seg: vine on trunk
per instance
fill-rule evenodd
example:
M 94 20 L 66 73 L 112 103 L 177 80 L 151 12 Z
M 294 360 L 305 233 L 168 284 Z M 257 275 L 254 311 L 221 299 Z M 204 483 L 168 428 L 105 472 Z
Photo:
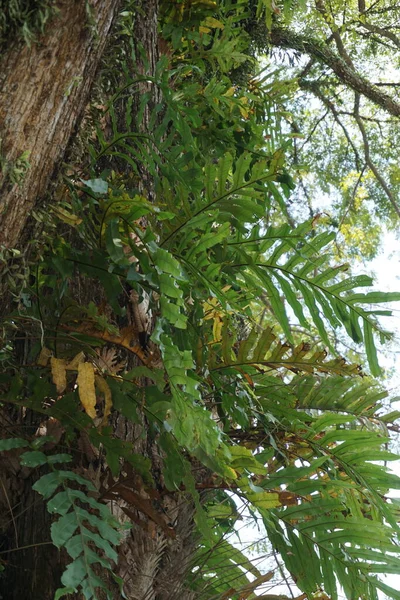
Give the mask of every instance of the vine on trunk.
M 37 269 L 31 271 L 24 304 L 8 316 L 7 345 L 1 387 L 2 404 L 41 416 L 41 426 L 28 438 L 4 436 L 0 448 L 27 468 L 45 470 L 34 486 L 56 518 L 50 532 L 53 543 L 71 557 L 55 598 L 77 592 L 87 600 L 101 599 L 106 586 L 97 568 L 113 573 L 122 589 L 129 590 L 130 581 L 116 578 L 119 542 L 124 542 L 121 523 L 128 521 L 159 550 L 149 568 L 157 574 L 165 547 L 184 538 L 177 505 L 190 506 L 189 535 L 196 539 L 194 555 L 185 556 L 179 572 L 188 598 L 250 598 L 281 574 L 283 567 L 264 574 L 228 540 L 240 515 L 233 497 L 245 501 L 256 521 L 262 521 L 270 542 L 305 598 L 329 597 L 336 600 L 341 588 L 348 598 L 376 598 L 380 589 L 395 599 L 397 595 L 376 574 L 400 567 L 395 536 L 398 532 L 396 504 L 388 498 L 388 489 L 400 486 L 400 479 L 383 465 L 398 458 L 387 450 L 387 424 L 399 415 L 381 413 L 386 393 L 374 376 L 380 375 L 376 341 L 391 339 L 378 320 L 384 312 L 377 305 L 400 300 L 400 294 L 373 291 L 371 277 L 350 274 L 350 265 L 338 263 L 331 257 L 335 234 L 316 218 L 297 224 L 288 224 L 287 201 L 296 184 L 284 158 L 294 139 L 282 126 L 282 88 L 271 72 L 257 73 L 255 62 L 247 53 L 249 39 L 239 23 L 249 17 L 247 2 L 191 2 L 165 9 L 160 25 L 167 51 L 148 74 L 145 52 L 140 57 L 140 72 L 130 72 L 138 56 L 130 56 L 133 23 L 131 9 L 121 14 L 123 83 L 100 105 L 100 116 L 85 140 L 89 159 L 65 176 L 63 198 L 52 211 L 58 226 Z M 366 349 L 367 363 L 360 368 L 337 353 L 334 331 Z M 22 328 L 28 341 L 22 365 L 14 358 Z M 232 80 L 236 68 L 252 64 L 245 84 Z M 121 416 L 129 439 L 121 439 L 116 427 Z M 260 1 L 260 14 L 266 6 L 271 13 L 274 4 Z M 138 438 L 146 441 L 139 453 Z M 165 592 L 167 581 L 156 584 Z M 144 172 L 152 187 L 143 184 Z M 69 470 L 58 467 L 71 462 Z

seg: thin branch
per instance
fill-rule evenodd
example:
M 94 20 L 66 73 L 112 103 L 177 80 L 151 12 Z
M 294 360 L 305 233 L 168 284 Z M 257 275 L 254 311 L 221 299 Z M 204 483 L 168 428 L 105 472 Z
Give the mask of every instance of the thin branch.
M 375 0 L 370 6 L 370 7 L 365 10 L 365 14 L 369 13 L 370 14 L 376 14 L 374 15 L 380 14 L 384 14 L 388 12 L 396 10 L 397 6 L 385 6 L 381 8 L 373 10 L 381 1 L 382 0 Z
M 11 517 L 14 529 L 15 537 L 16 549 L 19 549 L 19 547 L 18 532 L 14 515 L 12 507 L 10 503 L 9 497 L 3 482 L 3 479 L 0 479 L 0 483 L 4 493 Z
M 388 49 L 392 52 L 396 52 L 398 50 L 397 49 L 393 44 L 388 41 L 384 40 L 378 35 L 371 32 L 363 31 L 361 30 L 357 33 L 363 38 L 374 41 L 377 44 L 379 44 L 384 47 Z
M 314 124 L 306 139 L 305 139 L 300 148 L 300 152 L 304 147 L 309 142 L 316 130 L 320 124 L 326 117 L 329 113 L 329 107 L 325 112 Z
M 308 62 L 304 68 L 300 73 L 299 77 L 302 78 L 306 77 L 312 68 L 315 62 L 315 58 L 311 58 Z
M 354 202 L 357 190 L 360 184 L 366 168 L 366 164 L 361 171 L 358 178 L 353 190 L 351 199 L 348 203 L 343 215 L 342 216 L 338 226 L 338 230 L 340 231 L 341 227 L 345 220 Z
M 390 40 L 400 49 L 400 39 L 391 31 L 387 31 L 387 30 L 376 25 L 371 24 L 364 21 L 360 21 L 360 26 L 364 28 L 373 33 L 377 34 Z
M 307 186 L 305 185 L 303 177 L 299 173 L 299 178 L 300 186 L 303 192 L 305 198 L 307 202 L 309 213 L 311 219 L 314 219 L 315 215 L 315 213 L 312 204 L 312 200 L 309 193 L 308 192 Z
M 374 123 L 379 126 L 383 124 L 392 123 L 396 123 L 395 119 L 380 119 L 363 115 L 360 115 L 360 118 L 364 121 L 366 121 Z M 354 117 L 354 112 L 339 110 L 341 111 L 337 111 L 338 115 L 344 115 L 352 117 Z
M 393 87 L 397 88 L 398 86 L 400 89 L 400 82 L 375 82 L 372 84 L 376 86 L 387 87 Z
M 301 88 L 307 91 L 311 91 L 324 105 L 331 113 L 334 119 L 343 131 L 348 143 L 351 147 L 354 153 L 355 157 L 356 167 L 358 171 L 361 167 L 361 162 L 358 150 L 353 142 L 351 137 L 349 133 L 339 117 L 339 113 L 336 107 L 332 101 L 324 96 L 321 91 L 318 85 L 314 82 L 303 81 L 298 82 Z
M 326 23 L 330 27 L 332 34 L 334 40 L 340 56 L 344 60 L 348 67 L 354 70 L 354 65 L 349 55 L 346 50 L 338 29 L 334 29 L 331 24 L 332 22 L 332 17 L 328 12 L 324 4 L 323 0 L 316 0 L 316 7 L 318 11 L 323 17 Z
M 370 148 L 367 134 L 362 120 L 359 113 L 360 96 L 356 93 L 355 102 L 354 117 L 357 123 L 363 140 L 365 160 L 366 163 L 383 189 L 397 215 L 400 217 L 400 208 L 396 201 L 396 200 L 385 180 L 381 175 L 372 160 L 370 154 Z
M 39 546 L 50 545 L 54 545 L 52 541 L 47 541 L 49 542 L 41 542 L 24 546 L 22 546 L 10 549 L 3 551 L 0 552 L 0 555 L 5 554 L 12 553 L 10 552 L 20 551 L 31 548 L 35 548 Z
M 281 564 L 278 559 L 277 554 L 274 549 L 272 549 L 273 555 L 279 572 L 280 572 L 281 576 L 285 583 L 289 591 L 289 593 L 292 599 L 295 600 L 295 598 L 288 580 L 284 572 L 284 570 Z

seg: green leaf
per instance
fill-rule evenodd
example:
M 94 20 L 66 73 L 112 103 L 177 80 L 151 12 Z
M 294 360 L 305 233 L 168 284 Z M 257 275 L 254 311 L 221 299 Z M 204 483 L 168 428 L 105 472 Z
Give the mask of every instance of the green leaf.
M 186 329 L 187 325 L 187 316 L 181 311 L 181 307 L 176 304 L 172 302 L 165 296 L 161 296 L 160 301 L 161 312 L 162 316 L 166 318 L 169 322 L 179 329 Z
M 68 565 L 61 578 L 61 583 L 66 587 L 76 590 L 83 580 L 87 575 L 87 568 L 84 557 L 81 556 Z
M 185 258 L 189 262 L 193 261 L 195 257 L 212 247 L 219 243 L 223 240 L 227 238 L 230 230 L 230 222 L 225 223 L 217 229 L 208 233 L 203 234 L 197 242 L 196 244 L 192 244 L 192 246 Z
M 246 498 L 257 508 L 261 508 L 267 510 L 275 508 L 281 505 L 281 501 L 280 501 L 278 493 L 270 492 L 262 492 L 258 493 L 247 493 Z
M 47 508 L 50 513 L 57 513 L 63 515 L 67 513 L 70 509 L 73 503 L 73 496 L 70 490 L 66 491 L 62 491 L 56 494 L 47 504 Z
M 292 335 L 284 304 L 283 304 L 278 290 L 275 286 L 273 282 L 268 276 L 264 276 L 263 279 L 266 289 L 268 297 L 275 315 L 278 321 L 282 328 L 285 335 L 290 342 L 292 339 Z
M 229 451 L 232 457 L 230 464 L 231 467 L 236 470 L 246 470 L 255 474 L 259 474 L 263 475 L 266 471 L 265 467 L 261 465 L 255 458 L 250 450 L 242 446 L 230 446 Z
M 98 178 L 94 179 L 86 180 L 81 179 L 82 182 L 96 194 L 100 194 L 103 195 L 107 194 L 108 189 L 108 185 L 107 182 L 102 179 Z
M 7 439 L 1 439 L 0 442 L 0 451 L 8 451 L 17 448 L 21 448 L 25 447 L 29 445 L 29 441 L 19 438 L 9 438 Z
M 71 455 L 66 453 L 62 453 L 62 454 L 49 455 L 47 456 L 47 460 L 48 464 L 65 463 L 70 462 L 72 461 L 72 457 Z
M 309 325 L 304 315 L 303 308 L 301 304 L 297 298 L 295 293 L 290 283 L 286 281 L 284 277 L 276 273 L 275 272 L 275 276 L 281 287 L 284 294 L 285 299 L 293 310 L 300 324 L 304 327 L 308 329 Z
M 85 550 L 83 534 L 80 531 L 78 534 L 73 536 L 66 542 L 65 547 L 69 555 L 74 559 L 78 558 Z
M 356 303 L 366 303 L 371 304 L 392 302 L 396 302 L 400 301 L 400 292 L 384 292 L 374 291 L 363 294 L 353 294 L 346 297 L 346 301 L 353 304 Z
M 46 498 L 51 497 L 58 487 L 66 480 L 73 480 L 89 489 L 91 491 L 97 491 L 93 483 L 76 473 L 69 471 L 59 470 L 42 476 L 33 486 L 33 489 L 42 495 Z
M 181 266 L 179 262 L 166 250 L 158 247 L 153 254 L 153 258 L 154 262 L 156 268 L 159 273 L 167 273 L 179 280 L 183 280 L 184 278 Z
M 113 219 L 108 222 L 105 235 L 106 248 L 109 255 L 112 260 L 117 264 L 124 264 L 127 262 L 127 258 L 124 252 L 123 243 L 121 239 L 121 235 L 119 229 L 119 219 Z
M 378 363 L 377 354 L 375 343 L 373 337 L 372 331 L 372 327 L 369 321 L 364 320 L 364 340 L 368 361 L 371 371 L 372 376 L 378 376 L 382 373 Z
M 117 552 L 113 549 L 110 543 L 98 534 L 89 530 L 84 527 L 80 527 L 80 532 L 88 541 L 92 541 L 99 549 L 104 551 L 105 555 L 111 560 L 117 562 L 118 558 Z
M 369 579 L 373 584 L 375 586 L 389 597 L 395 600 L 400 600 L 400 591 L 395 589 L 390 586 L 389 586 L 376 578 L 369 578 Z M 398 570 L 397 573 L 395 574 L 398 574 Z
M 56 471 L 42 476 L 31 488 L 36 491 L 40 494 L 45 498 L 50 498 L 62 482 L 59 475 L 59 472 Z
M 75 592 L 75 588 L 69 587 L 63 587 L 65 588 L 61 588 L 57 589 L 54 598 L 54 600 L 58 600 L 62 597 L 69 594 L 73 594 Z
M 95 528 L 97 529 L 100 535 L 103 539 L 108 541 L 114 545 L 118 545 L 120 539 L 120 535 L 116 532 L 114 528 L 101 518 L 98 517 L 92 513 L 76 505 L 74 509 L 78 517 L 80 522 L 86 521 Z
M 177 280 L 170 275 L 165 273 L 161 273 L 159 277 L 160 285 L 160 289 L 161 293 L 175 299 L 181 299 L 183 295 L 183 290 L 177 285 Z
M 56 522 L 52 524 L 51 529 L 51 537 L 54 544 L 59 548 L 65 545 L 68 540 L 72 537 L 79 525 L 76 512 L 72 511 L 60 517 Z M 64 585 L 69 586 L 67 585 L 72 585 L 66 581 L 62 581 Z
M 34 467 L 42 465 L 47 463 L 52 464 L 70 462 L 73 458 L 68 454 L 59 454 L 47 456 L 43 453 L 39 451 L 31 451 L 22 454 L 20 460 L 22 465 L 29 467 Z
M 168 433 L 165 432 L 160 435 L 160 446 L 165 454 L 165 458 L 163 475 L 167 489 L 171 491 L 178 490 L 188 470 L 188 465 L 187 461 L 181 453 L 178 445 L 175 439 Z

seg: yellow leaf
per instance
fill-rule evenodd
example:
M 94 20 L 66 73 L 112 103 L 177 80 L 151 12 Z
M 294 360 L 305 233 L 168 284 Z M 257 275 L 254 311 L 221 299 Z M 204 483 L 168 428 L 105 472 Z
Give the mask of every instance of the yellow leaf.
M 77 370 L 80 363 L 84 362 L 84 352 L 80 351 L 75 357 L 74 356 L 68 364 L 66 368 L 69 370 Z
M 243 104 L 239 104 L 239 110 L 243 118 L 247 119 L 250 113 L 250 112 L 249 108 L 244 105 L 248 102 L 243 102 Z M 242 101 L 245 99 L 241 98 L 241 102 Z
M 112 398 L 111 391 L 105 379 L 99 375 L 95 375 L 95 380 L 96 386 L 100 392 L 104 395 L 105 404 L 103 417 L 101 425 L 106 425 L 108 417 L 110 415 L 112 406 Z
M 206 26 L 216 29 L 224 29 L 224 24 L 220 21 L 212 17 L 208 17 L 203 21 Z
M 197 6 L 200 8 L 206 8 L 213 9 L 217 8 L 217 3 L 213 0 L 192 0 L 191 4 L 193 5 L 191 6 Z
M 215 297 L 209 297 L 203 304 L 204 318 L 205 320 L 214 318 L 219 315 L 223 315 L 227 313 L 231 313 L 231 311 L 222 310 L 220 301 Z M 222 288 L 222 292 L 225 293 L 232 287 L 228 285 Z
M 74 226 L 78 225 L 82 222 L 81 218 L 68 211 L 64 209 L 59 206 L 57 206 L 52 209 L 58 218 L 69 225 Z
M 52 355 L 52 351 L 45 347 L 44 346 L 41 350 L 41 351 L 37 360 L 37 364 L 44 367 L 47 366 L 48 362 Z
M 237 479 L 237 475 L 236 471 L 227 465 L 224 465 L 224 470 L 225 476 L 235 480 Z
M 271 509 L 276 507 L 281 506 L 281 502 L 279 498 L 279 494 L 274 492 L 261 492 L 259 493 L 248 493 L 247 496 L 248 500 L 256 507 L 266 509 Z
M 208 33 L 212 30 L 210 28 L 202 26 L 199 27 L 199 32 L 202 33 Z
M 93 419 L 97 417 L 96 408 L 95 377 L 93 365 L 87 362 L 78 364 L 78 372 L 77 383 L 80 400 L 87 414 Z
M 206 320 L 213 318 L 214 318 L 215 314 L 220 314 L 220 311 L 215 309 L 219 304 L 218 298 L 214 297 L 210 297 L 208 300 L 203 302 L 204 318 Z
M 220 316 L 216 316 L 214 317 L 213 326 L 213 338 L 214 342 L 218 342 L 221 341 L 222 337 L 222 333 L 223 321 L 221 317 Z
M 52 357 L 50 358 L 51 365 L 51 370 L 52 374 L 53 382 L 56 386 L 57 392 L 60 394 L 64 392 L 66 388 L 67 383 L 66 376 L 66 364 L 65 360 Z
M 237 89 L 233 86 L 232 86 L 223 94 L 225 97 L 229 97 L 233 96 L 236 90 Z

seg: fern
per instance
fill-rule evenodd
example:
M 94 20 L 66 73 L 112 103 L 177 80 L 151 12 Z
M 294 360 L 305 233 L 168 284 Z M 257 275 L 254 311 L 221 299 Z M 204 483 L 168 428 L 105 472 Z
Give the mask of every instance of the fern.
M 0 42 L 2 45 L 13 36 L 17 36 L 23 38 L 25 43 L 29 46 L 37 40 L 37 36 L 43 33 L 45 27 L 48 21 L 56 11 L 54 4 L 51 0 L 43 0 L 33 3 L 29 0 L 24 0 L 22 3 L 15 0 L 7 0 L 1 4 L 0 13 Z
M 107 590 L 107 586 L 99 575 L 99 568 L 108 571 L 117 582 L 112 566 L 117 560 L 117 553 L 114 547 L 121 542 L 120 523 L 111 514 L 108 507 L 96 500 L 97 489 L 91 481 L 70 470 L 63 470 L 55 467 L 56 464 L 71 462 L 73 458 L 68 454 L 59 454 L 47 455 L 38 448 L 50 440 L 46 437 L 37 439 L 30 443 L 26 440 L 19 438 L 4 439 L 0 441 L 0 451 L 4 451 L 29 446 L 36 448 L 20 455 L 21 466 L 32 468 L 48 465 L 52 470 L 38 479 L 32 488 L 47 500 L 47 509 L 51 514 L 60 515 L 51 527 L 51 538 L 54 545 L 60 549 L 64 548 L 71 559 L 61 578 L 61 582 L 64 587 L 56 591 L 55 600 L 65 595 L 81 591 L 85 600 L 98 600 L 98 590 Z M 85 490 L 74 488 L 71 483 Z
M 311 597 L 324 593 L 336 600 L 340 586 L 349 598 L 377 598 L 377 591 L 390 589 L 374 575 L 400 568 L 394 536 L 398 533 L 397 506 L 387 498 L 388 488 L 400 488 L 400 479 L 381 464 L 396 459 L 387 449 L 387 422 L 399 413 L 379 417 L 386 391 L 336 352 L 333 331 L 345 332 L 355 344 L 364 344 L 372 375 L 379 373 L 375 338 L 390 339 L 379 323 L 379 304 L 400 299 L 400 294 L 372 293 L 370 277 L 351 275 L 349 264 L 337 264 L 331 255 L 335 232 L 323 231 L 318 219 L 289 226 L 287 201 L 294 184 L 285 166 L 285 152 L 290 142 L 280 126 L 283 93 L 279 82 L 255 77 L 250 91 L 232 81 L 231 71 L 249 61 L 242 19 L 251 17 L 249 3 L 242 0 L 217 5 L 213 1 L 165 4 L 164 39 L 171 40 L 170 56 L 162 59 L 150 75 L 131 76 L 131 65 L 124 64 L 125 81 L 108 101 L 88 144 L 91 160 L 86 179 L 68 181 L 68 195 L 54 211 L 64 228 L 32 278 L 32 306 L 24 306 L 24 321 L 31 324 L 32 349 L 19 379 L 2 378 L 3 402 L 26 407 L 59 420 L 72 440 L 76 429 L 84 429 L 91 443 L 103 449 L 109 477 L 132 476 L 143 484 L 148 500 L 118 481 L 107 497 L 125 501 L 151 520 L 152 530 L 173 541 L 175 532 L 162 513 L 166 496 L 188 500 L 200 541 L 188 581 L 193 591 L 205 598 L 252 597 L 273 574 L 262 574 L 228 539 L 238 514 L 232 497 L 235 493 L 255 515 L 261 515 L 271 542 L 300 588 Z M 98 499 L 95 486 L 73 469 L 58 468 L 73 459 L 67 454 L 46 455 L 41 449 L 46 440 L 0 440 L 0 450 L 21 452 L 22 465 L 47 469 L 34 486 L 55 518 L 50 531 L 53 543 L 71 558 L 55 598 L 76 592 L 91 600 L 108 593 L 105 579 L 111 581 L 121 535 L 118 522 Z M 155 321 L 150 341 L 142 348 L 138 326 L 133 323 L 132 289 L 139 299 L 146 296 Z M 136 453 L 135 443 L 119 439 L 106 424 L 111 411 L 119 413 L 139 432 L 148 456 Z M 85 308 L 75 299 L 86 278 L 96 282 Z M 258 0 L 254 10 L 270 22 L 274 6 L 269 0 Z M 319 340 L 313 347 L 297 339 L 294 322 Z M 124 366 L 132 356 L 142 364 L 124 373 Z M 143 174 L 151 181 L 145 196 Z M 267 325 L 258 325 L 261 310 Z M 140 93 L 145 85 L 158 91 Z
M 388 475 L 384 467 L 372 465 L 365 461 L 365 443 L 373 447 L 373 436 L 359 432 L 358 440 L 359 452 L 355 441 L 358 437 L 354 431 L 342 430 L 327 437 L 319 447 L 327 449 L 328 440 L 349 439 L 348 445 L 342 444 L 311 462 L 310 466 L 284 468 L 268 480 L 267 488 L 287 482 L 287 490 L 298 498 L 296 505 L 275 512 L 274 516 L 264 513 L 264 521 L 273 544 L 277 545 L 289 571 L 299 577 L 299 586 L 310 593 L 317 583 L 333 598 L 337 598 L 336 576 L 349 596 L 356 593 L 368 597 L 376 597 L 376 586 L 373 580 L 365 577 L 367 573 L 384 571 L 394 560 L 389 553 L 396 553 L 396 545 L 393 540 L 393 528 L 377 516 L 382 509 L 382 498 L 372 491 L 380 479 L 392 487 L 399 488 L 400 480 L 396 475 Z M 375 455 L 377 460 L 393 460 L 397 457 L 378 449 Z M 387 504 L 384 508 L 389 523 L 394 523 L 393 507 Z M 375 446 L 380 447 L 383 439 L 375 438 Z M 301 561 L 307 555 L 307 570 Z
M 112 566 L 117 560 L 117 553 L 113 547 L 121 542 L 120 524 L 111 514 L 106 506 L 88 496 L 88 492 L 98 492 L 91 482 L 71 471 L 58 471 L 42 477 L 34 486 L 35 490 L 49 500 L 47 505 L 48 511 L 61 516 L 51 527 L 51 537 L 55 546 L 59 548 L 65 548 L 72 560 L 68 565 L 61 578 L 61 583 L 65 586 L 57 592 L 56 599 L 66 594 L 81 591 L 86 600 L 97 599 L 98 589 L 108 589 L 103 580 L 94 570 L 93 566 L 98 565 L 112 574 L 113 570 Z M 84 492 L 69 487 L 71 480 L 84 487 L 88 490 Z M 64 489 L 52 496 L 60 486 Z
M 365 346 L 372 375 L 380 374 L 376 351 L 376 335 L 384 342 L 392 338 L 380 325 L 377 318 L 381 315 L 390 316 L 392 311 L 376 309 L 374 305 L 400 300 L 400 293 L 361 292 L 356 294 L 356 288 L 370 288 L 373 279 L 363 275 L 346 277 L 349 265 L 332 265 L 328 248 L 335 236 L 332 231 L 314 235 L 312 222 L 307 222 L 293 229 L 288 226 L 269 229 L 264 235 L 248 234 L 247 229 L 238 227 L 237 222 L 250 223 L 259 219 L 265 212 L 262 200 L 268 192 L 268 183 L 276 177 L 279 162 L 269 165 L 267 172 L 265 162 L 248 171 L 250 157 L 242 157 L 234 168 L 233 185 L 221 193 L 214 194 L 214 185 L 225 186 L 226 173 L 232 169 L 231 158 L 221 160 L 218 167 L 208 167 L 209 183 L 203 200 L 193 206 L 193 216 L 182 221 L 164 240 L 164 244 L 172 245 L 173 239 L 179 232 L 180 236 L 176 251 L 185 264 L 207 283 L 212 267 L 209 263 L 216 254 L 209 251 L 218 244 L 221 248 L 219 254 L 225 265 L 226 283 L 237 286 L 243 286 L 256 297 L 265 296 L 272 311 L 289 342 L 293 343 L 288 313 L 289 307 L 302 327 L 310 330 L 310 320 L 324 343 L 333 351 L 333 347 L 328 332 L 328 326 L 334 328 L 343 327 L 354 342 Z M 206 238 L 199 232 L 206 222 L 213 231 L 211 236 Z M 226 221 L 229 217 L 235 233 L 229 236 L 226 227 Z M 219 289 L 218 298 L 225 307 L 228 301 Z M 249 191 L 250 197 L 242 195 Z M 216 293 L 213 287 L 210 292 Z
M 326 351 L 319 349 L 311 349 L 310 345 L 303 342 L 295 346 L 279 341 L 271 328 L 267 327 L 260 333 L 257 328 L 250 331 L 249 336 L 237 343 L 233 328 L 228 326 L 228 320 L 222 323 L 220 341 L 214 343 L 210 348 L 209 365 L 213 371 L 229 368 L 235 368 L 251 373 L 256 373 L 260 370 L 267 372 L 271 370 L 286 369 L 295 373 L 302 371 L 312 373 L 317 372 L 338 375 L 358 375 L 361 368 L 357 365 L 348 364 L 344 358 L 340 357 L 327 359 Z

